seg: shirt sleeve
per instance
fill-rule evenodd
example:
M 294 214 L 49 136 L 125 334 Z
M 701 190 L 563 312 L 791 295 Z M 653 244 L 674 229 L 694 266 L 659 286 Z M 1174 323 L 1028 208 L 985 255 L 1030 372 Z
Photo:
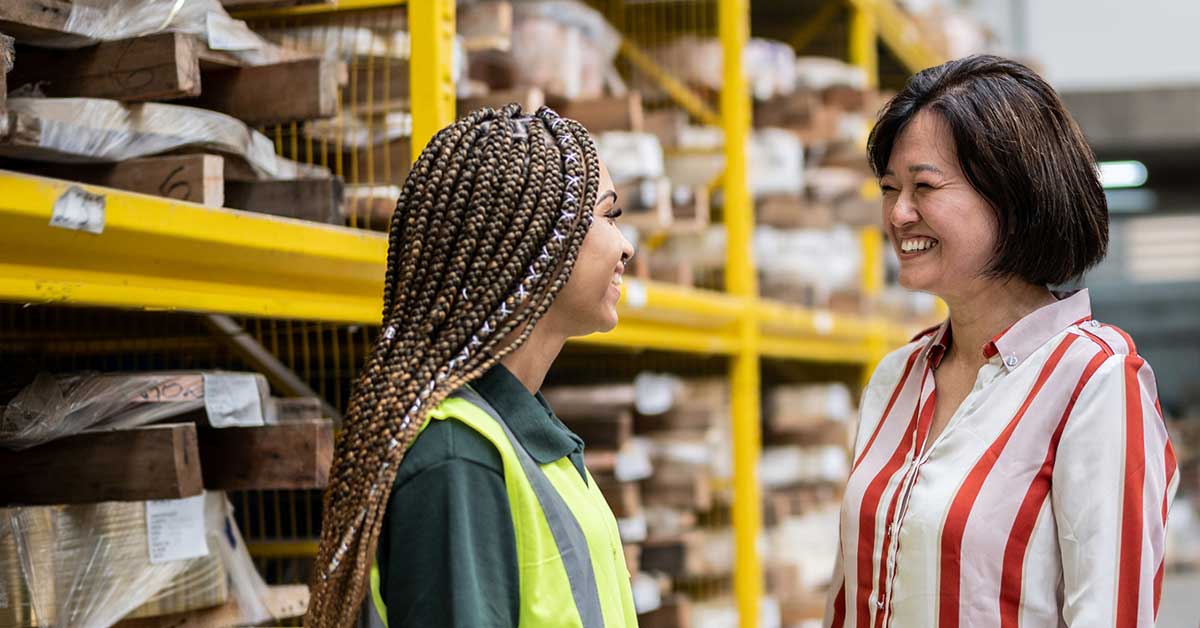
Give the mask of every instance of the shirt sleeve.
M 519 620 L 519 576 L 511 511 L 502 474 L 473 460 L 450 458 L 422 470 L 394 489 L 389 504 L 386 545 L 380 547 L 385 563 L 381 580 L 389 628 L 441 627 L 450 628 L 516 628 Z
M 1136 626 L 1153 626 L 1160 595 L 1167 510 L 1178 483 L 1174 456 L 1157 403 L 1157 392 L 1151 367 L 1136 355 L 1115 355 L 1106 357 L 1077 395 L 1059 443 L 1052 478 L 1052 507 L 1057 526 L 1063 569 L 1064 618 L 1068 626 L 1132 628 Z

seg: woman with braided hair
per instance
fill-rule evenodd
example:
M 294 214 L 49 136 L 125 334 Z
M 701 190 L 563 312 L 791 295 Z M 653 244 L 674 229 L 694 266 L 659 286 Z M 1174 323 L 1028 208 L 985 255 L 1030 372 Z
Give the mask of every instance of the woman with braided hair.
M 439 132 L 424 149 L 404 185 L 391 223 L 381 332 L 357 382 L 337 446 L 324 503 L 324 524 L 305 625 L 316 628 L 350 626 L 362 620 L 391 627 L 624 627 L 637 625 L 628 574 L 614 517 L 583 464 L 583 442 L 558 420 L 537 390 L 567 338 L 610 330 L 616 323 L 621 276 L 633 250 L 615 224 L 620 211 L 612 183 L 585 128 L 545 107 L 528 116 L 516 105 L 473 112 Z

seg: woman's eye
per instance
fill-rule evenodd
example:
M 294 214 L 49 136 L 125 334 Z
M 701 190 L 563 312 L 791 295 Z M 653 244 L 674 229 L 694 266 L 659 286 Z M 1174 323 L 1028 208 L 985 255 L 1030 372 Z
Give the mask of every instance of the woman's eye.
M 896 187 L 888 184 L 881 184 L 880 187 L 882 193 L 886 194 L 898 191 Z
M 623 215 L 623 208 L 615 208 L 606 213 L 606 218 L 616 221 L 615 220 Z

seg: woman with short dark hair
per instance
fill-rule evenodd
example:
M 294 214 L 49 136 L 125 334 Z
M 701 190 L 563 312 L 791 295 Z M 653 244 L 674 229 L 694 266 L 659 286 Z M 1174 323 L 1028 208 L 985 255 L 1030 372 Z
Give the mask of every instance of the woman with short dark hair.
M 843 503 L 840 548 L 826 619 L 831 626 L 969 627 L 1152 626 L 1159 601 L 1167 510 L 1178 482 L 1175 459 L 1158 406 L 1154 374 L 1123 330 L 1092 320 L 1087 290 L 1062 295 L 1050 288 L 1076 279 L 1105 256 L 1108 237 L 1107 207 L 1089 146 L 1053 89 L 1027 66 L 995 56 L 972 56 L 922 71 L 883 108 L 868 144 L 869 160 L 882 188 L 884 225 L 900 260 L 900 284 L 941 297 L 949 307 L 949 319 L 881 360 L 863 396 L 853 464 Z

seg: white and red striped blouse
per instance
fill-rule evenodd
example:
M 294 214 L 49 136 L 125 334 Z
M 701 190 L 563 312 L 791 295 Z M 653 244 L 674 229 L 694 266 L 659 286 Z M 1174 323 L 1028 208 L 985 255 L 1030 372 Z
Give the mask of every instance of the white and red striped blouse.
M 881 361 L 863 397 L 853 465 L 842 506 L 840 552 L 827 610 L 827 624 L 836 627 L 964 627 L 1153 626 L 1160 594 L 1167 509 L 1178 483 L 1175 457 L 1160 413 L 1153 370 L 1136 352 L 1133 341 L 1121 329 L 1092 321 L 1087 291 L 1081 291 L 1023 318 L 983 348 L 988 361 L 980 370 L 972 390 L 933 443 L 927 441 L 937 395 L 933 373 L 951 340 L 948 323 L 929 331 Z

